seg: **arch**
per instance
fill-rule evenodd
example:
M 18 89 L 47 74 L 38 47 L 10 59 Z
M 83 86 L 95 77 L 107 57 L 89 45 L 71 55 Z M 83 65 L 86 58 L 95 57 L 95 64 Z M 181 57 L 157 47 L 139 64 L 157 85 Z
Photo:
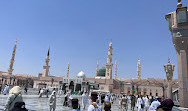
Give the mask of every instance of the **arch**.
M 74 82 L 72 80 L 69 85 L 69 89 L 72 91 L 74 91 Z
M 75 92 L 76 91 L 81 91 L 81 84 L 76 84 Z

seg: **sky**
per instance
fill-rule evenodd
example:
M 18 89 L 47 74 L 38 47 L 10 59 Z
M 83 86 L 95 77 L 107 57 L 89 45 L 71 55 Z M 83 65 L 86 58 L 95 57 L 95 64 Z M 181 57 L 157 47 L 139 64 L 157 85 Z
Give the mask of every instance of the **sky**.
M 175 49 L 173 46 L 171 33 L 168 29 L 167 21 L 165 19 L 165 14 L 172 12 L 176 10 L 177 0 L 18 0 L 0 0 L 0 7 L 0 71 L 7 71 L 9 67 L 11 57 L 15 41 L 18 40 L 13 74 L 24 74 L 37 75 L 42 72 L 43 67 L 49 46 L 50 48 L 50 75 L 59 76 L 66 76 L 68 63 L 70 63 L 70 76 L 74 77 L 81 71 L 85 72 L 86 77 L 95 77 L 96 71 L 97 61 L 99 61 L 99 69 L 106 65 L 108 46 L 111 40 L 112 41 L 113 47 L 113 62 L 115 67 L 115 60 L 117 60 L 117 70 L 118 78 L 136 78 L 137 72 L 137 62 L 139 57 L 141 61 L 141 78 L 166 78 L 163 65 L 168 63 L 168 56 L 171 60 L 171 63 L 176 65 L 174 73 L 174 78 L 178 78 L 177 71 L 177 59 Z M 188 6 L 188 1 L 182 0 L 183 6 Z M 113 75 L 114 73 L 114 66 L 113 68 Z

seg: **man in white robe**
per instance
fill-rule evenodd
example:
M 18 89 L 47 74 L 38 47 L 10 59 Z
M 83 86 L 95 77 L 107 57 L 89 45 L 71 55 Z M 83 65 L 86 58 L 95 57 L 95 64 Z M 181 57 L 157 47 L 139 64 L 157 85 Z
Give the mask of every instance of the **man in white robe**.
M 4 89 L 3 94 L 6 95 L 9 91 L 9 86 L 7 84 Z
M 85 91 L 82 95 L 82 104 L 84 110 L 88 102 L 88 96 L 86 92 Z

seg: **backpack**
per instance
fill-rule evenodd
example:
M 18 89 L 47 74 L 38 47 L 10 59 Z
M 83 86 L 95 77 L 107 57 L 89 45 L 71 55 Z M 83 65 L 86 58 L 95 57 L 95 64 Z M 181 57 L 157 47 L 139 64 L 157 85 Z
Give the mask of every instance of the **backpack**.
M 13 109 L 10 111 L 28 111 L 25 107 L 25 102 L 16 102 L 14 105 Z

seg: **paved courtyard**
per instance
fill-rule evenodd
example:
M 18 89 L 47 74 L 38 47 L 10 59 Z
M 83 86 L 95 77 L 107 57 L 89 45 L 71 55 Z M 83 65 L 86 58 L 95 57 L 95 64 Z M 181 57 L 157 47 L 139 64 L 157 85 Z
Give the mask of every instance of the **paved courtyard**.
M 23 95 L 24 102 L 26 103 L 26 108 L 30 111 L 49 111 L 48 98 L 42 97 L 44 98 L 38 98 L 38 96 L 36 95 Z M 71 111 L 71 108 L 69 107 L 65 107 L 63 106 L 64 98 L 63 96 L 57 96 L 57 104 L 56 111 Z M 0 111 L 3 110 L 5 104 L 6 98 L 7 100 L 8 95 L 0 95 Z M 118 102 L 119 101 L 114 101 L 116 102 L 112 105 L 112 111 L 122 111 L 119 109 Z M 81 104 L 81 99 L 80 97 L 82 96 L 73 96 L 74 99 L 74 97 L 79 99 L 79 103 Z M 81 111 L 87 111 L 87 109 L 83 110 L 81 106 Z M 88 108 L 89 102 L 88 103 L 86 108 Z M 130 105 L 129 107 L 129 111 L 130 111 Z

